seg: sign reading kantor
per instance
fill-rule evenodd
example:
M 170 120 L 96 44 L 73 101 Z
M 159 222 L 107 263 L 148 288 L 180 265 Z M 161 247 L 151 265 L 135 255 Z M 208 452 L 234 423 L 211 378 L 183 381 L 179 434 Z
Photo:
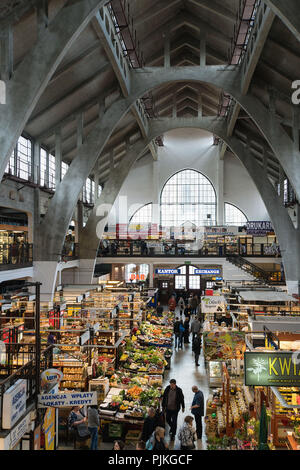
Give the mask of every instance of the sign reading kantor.
M 244 357 L 245 385 L 250 386 L 271 386 L 282 387 L 300 386 L 300 364 L 293 352 L 283 352 L 273 351 L 271 352 L 245 352 Z

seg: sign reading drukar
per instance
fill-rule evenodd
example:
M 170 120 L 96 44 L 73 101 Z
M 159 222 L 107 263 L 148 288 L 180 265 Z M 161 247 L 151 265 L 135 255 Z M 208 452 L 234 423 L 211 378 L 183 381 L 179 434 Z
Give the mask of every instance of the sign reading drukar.
M 57 408 L 74 406 L 81 405 L 97 405 L 97 392 L 59 392 L 56 394 L 43 394 L 38 396 L 39 407 L 55 407 Z
M 245 352 L 244 359 L 245 385 L 250 386 L 268 386 L 285 387 L 300 386 L 300 362 L 296 354 L 291 352 L 284 352 L 273 351 L 269 352 Z

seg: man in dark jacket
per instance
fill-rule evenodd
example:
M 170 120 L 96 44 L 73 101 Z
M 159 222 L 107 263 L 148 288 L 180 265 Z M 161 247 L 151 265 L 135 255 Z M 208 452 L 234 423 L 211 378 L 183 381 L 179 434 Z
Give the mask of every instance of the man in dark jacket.
M 202 391 L 199 390 L 197 386 L 193 386 L 191 390 L 195 393 L 191 408 L 191 413 L 194 415 L 196 424 L 196 431 L 198 439 L 202 439 L 202 416 L 204 416 L 204 397 Z
M 158 425 L 158 420 L 155 409 L 151 406 L 148 411 L 148 415 L 145 419 L 142 432 L 141 440 L 145 442 L 146 443 L 153 433 L 155 429 Z
M 172 442 L 175 438 L 177 427 L 177 419 L 181 406 L 183 414 L 185 410 L 184 396 L 181 388 L 177 387 L 175 378 L 170 380 L 170 385 L 166 387 L 163 395 L 162 406 L 163 409 L 166 414 L 166 420 L 170 427 L 170 437 Z
M 175 350 L 178 347 L 180 347 L 180 325 L 181 323 L 178 317 L 177 317 L 175 321 L 173 326 L 173 330 L 175 337 Z
M 195 365 L 198 366 L 199 366 L 199 358 L 201 351 L 201 336 L 200 331 L 195 337 L 193 340 L 192 349 L 195 355 Z

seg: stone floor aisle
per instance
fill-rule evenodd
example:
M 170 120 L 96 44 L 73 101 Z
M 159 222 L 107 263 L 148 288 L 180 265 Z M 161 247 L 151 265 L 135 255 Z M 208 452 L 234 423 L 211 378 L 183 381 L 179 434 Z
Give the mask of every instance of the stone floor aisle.
M 165 373 L 164 382 L 164 388 L 168 385 L 170 379 L 174 378 L 177 382 L 177 385 L 182 389 L 185 399 L 185 413 L 179 412 L 178 420 L 177 435 L 186 415 L 191 415 L 190 409 L 194 395 L 192 391 L 192 386 L 196 384 L 203 393 L 205 402 L 209 394 L 209 386 L 204 363 L 204 357 L 202 352 L 199 361 L 200 366 L 196 368 L 191 342 L 188 344 L 184 344 L 183 349 L 179 350 L 173 352 L 170 370 Z M 203 430 L 202 443 L 199 439 L 196 447 L 200 450 L 206 448 L 206 442 L 204 418 L 203 419 Z M 180 443 L 176 436 L 175 442 L 170 444 L 170 449 L 174 449 L 176 450 L 180 448 Z M 166 424 L 166 430 L 170 427 Z

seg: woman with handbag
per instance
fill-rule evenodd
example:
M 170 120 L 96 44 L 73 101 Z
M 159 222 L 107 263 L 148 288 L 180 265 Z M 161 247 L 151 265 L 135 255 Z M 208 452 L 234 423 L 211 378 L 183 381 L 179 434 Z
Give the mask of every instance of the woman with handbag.
M 181 443 L 181 450 L 191 450 L 195 449 L 195 442 L 197 438 L 195 429 L 193 426 L 193 422 L 194 418 L 191 416 L 186 416 L 184 423 L 179 432 L 178 437 Z
M 82 411 L 79 406 L 74 406 L 72 409 L 68 419 L 68 425 L 69 429 L 74 431 L 74 445 L 76 444 L 76 440 L 80 442 L 85 442 L 89 437 L 90 439 L 90 433 L 87 426 L 87 419 Z

